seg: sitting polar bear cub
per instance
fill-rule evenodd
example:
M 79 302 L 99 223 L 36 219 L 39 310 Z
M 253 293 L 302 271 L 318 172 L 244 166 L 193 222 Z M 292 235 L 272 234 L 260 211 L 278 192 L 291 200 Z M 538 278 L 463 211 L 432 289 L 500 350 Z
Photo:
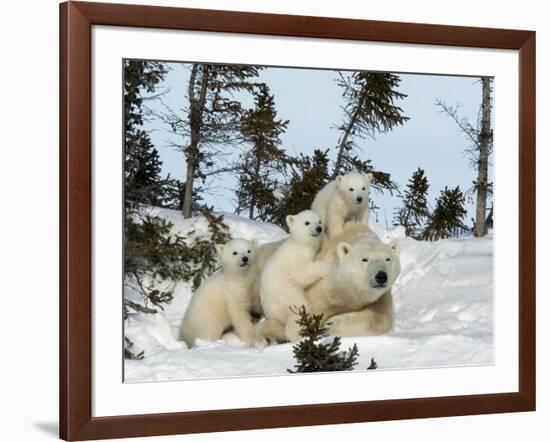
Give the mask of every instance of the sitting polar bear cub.
M 316 196 L 312 205 L 312 210 L 320 216 L 322 222 L 326 227 L 327 233 L 330 238 L 334 238 L 342 233 L 344 229 L 344 225 L 346 221 L 353 220 L 368 224 L 368 201 L 370 185 L 372 178 L 372 173 L 365 174 L 353 172 L 343 176 L 337 176 L 335 180 L 327 184 Z
M 290 237 L 282 243 L 267 261 L 261 275 L 260 286 L 260 293 L 261 303 L 266 319 L 261 326 L 275 322 L 281 326 L 281 334 L 278 338 L 294 341 L 299 340 L 299 327 L 296 321 L 297 317 L 290 308 L 304 305 L 307 309 L 308 303 L 304 294 L 304 290 L 328 274 L 330 270 L 330 264 L 323 262 L 314 262 L 315 257 L 321 245 L 323 229 L 319 216 L 310 210 L 306 210 L 294 216 L 287 216 L 286 220 L 290 233 Z
M 231 327 L 242 341 L 249 344 L 253 343 L 255 339 L 255 328 L 250 315 L 254 302 L 252 288 L 255 278 L 255 271 L 251 270 L 256 251 L 256 240 L 250 241 L 237 239 L 229 241 L 226 245 L 217 245 L 217 251 L 222 263 L 223 268 L 204 282 L 195 293 L 181 323 L 181 337 L 189 347 L 193 346 L 196 339 L 215 340 L 220 339 L 225 331 Z

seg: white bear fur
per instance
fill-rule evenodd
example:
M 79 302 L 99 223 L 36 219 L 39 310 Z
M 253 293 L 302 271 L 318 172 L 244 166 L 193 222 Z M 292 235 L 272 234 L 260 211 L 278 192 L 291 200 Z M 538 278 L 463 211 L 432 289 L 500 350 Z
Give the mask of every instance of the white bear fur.
M 331 240 L 326 238 L 316 259 L 332 264 L 330 273 L 306 290 L 305 296 L 310 312 L 314 314 L 322 314 L 331 335 L 340 336 L 365 335 L 378 335 L 386 333 L 392 329 L 394 320 L 392 292 L 392 287 L 400 272 L 399 243 L 395 240 L 386 245 L 362 223 L 348 223 L 340 236 Z M 266 320 L 262 325 L 261 332 L 266 338 L 278 340 L 285 339 L 283 327 L 278 321 Z M 374 277 L 379 270 L 387 273 L 387 282 L 384 287 L 378 287 Z M 362 262 L 365 257 L 368 262 Z
M 332 273 L 308 290 L 307 297 L 313 313 L 322 314 L 327 323 L 330 334 L 339 336 L 362 335 L 377 335 L 389 332 L 393 327 L 393 309 L 392 288 L 400 272 L 400 247 L 397 239 L 385 244 L 362 223 L 347 226 L 340 236 L 324 243 L 318 259 L 333 261 Z M 375 277 L 378 272 L 384 272 L 387 276 L 387 281 L 383 285 L 376 282 Z
M 225 331 L 232 328 L 243 342 L 250 344 L 254 342 L 256 335 L 250 312 L 259 309 L 259 296 L 254 296 L 253 288 L 256 270 L 254 264 L 256 252 L 256 240 L 250 241 L 235 239 L 224 245 L 218 245 L 217 249 L 223 268 L 202 283 L 193 296 L 182 321 L 180 334 L 181 338 L 190 347 L 194 345 L 196 339 L 213 340 L 219 340 Z
M 337 176 L 335 180 L 327 184 L 316 196 L 312 205 L 312 210 L 320 216 L 322 222 L 326 227 L 326 232 L 330 238 L 334 238 L 342 234 L 346 221 L 358 221 L 368 225 L 369 209 L 368 211 L 370 185 L 372 178 L 372 173 L 365 174 L 353 172 L 342 176 Z
M 261 275 L 260 286 L 260 295 L 262 307 L 267 320 L 260 324 L 262 328 L 275 321 L 283 335 L 278 338 L 294 341 L 299 340 L 299 328 L 296 322 L 297 317 L 294 310 L 303 305 L 308 309 L 308 303 L 305 297 L 305 289 L 313 284 L 328 274 L 331 266 L 327 263 L 314 261 L 316 255 L 319 250 L 323 236 L 323 228 L 319 216 L 312 211 L 308 210 L 293 216 L 287 216 L 286 220 L 291 236 L 281 244 L 267 261 Z
M 260 286 L 262 273 L 267 261 L 279 247 L 283 244 L 284 240 L 267 243 L 257 247 L 253 262 L 250 270 L 252 279 L 251 288 L 252 312 L 258 316 L 263 316 L 263 311 L 260 298 Z

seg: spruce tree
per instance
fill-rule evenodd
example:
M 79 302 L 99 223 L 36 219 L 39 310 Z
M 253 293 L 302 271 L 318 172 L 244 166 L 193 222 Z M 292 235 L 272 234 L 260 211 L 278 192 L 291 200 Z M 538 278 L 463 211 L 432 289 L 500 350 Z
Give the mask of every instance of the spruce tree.
M 149 135 L 143 128 L 143 102 L 146 96 L 154 92 L 158 83 L 164 79 L 167 71 L 163 63 L 134 60 L 125 60 L 124 65 L 124 88 L 125 160 L 124 164 L 125 192 L 125 240 L 132 235 L 132 227 L 142 205 L 152 205 L 158 203 L 158 196 L 162 186 L 160 178 L 161 164 L 158 152 L 154 147 Z M 156 309 L 146 306 L 150 303 L 159 303 L 169 301 L 169 296 L 161 294 L 159 290 L 144 288 L 143 278 L 137 278 L 138 285 L 142 287 L 143 303 L 138 303 L 125 298 L 124 303 L 125 320 L 128 314 L 128 308 L 144 313 L 156 313 Z M 132 278 L 134 274 L 139 276 L 140 268 L 144 265 L 140 257 L 129 251 L 127 242 L 125 242 L 125 279 Z M 135 352 L 132 348 L 134 344 L 125 336 L 124 353 L 124 358 L 138 360 L 144 357 L 143 352 Z M 140 237 L 141 247 L 146 247 L 148 238 Z
M 322 325 L 322 315 L 310 315 L 304 306 L 300 306 L 296 312 L 299 317 L 297 321 L 301 329 L 299 334 L 303 339 L 293 346 L 293 353 L 297 363 L 294 367 L 294 370 L 288 370 L 289 373 L 322 372 L 352 370 L 357 363 L 357 359 L 359 355 L 356 343 L 347 351 L 340 351 L 341 341 L 341 337 L 334 337 L 331 342 L 326 342 L 325 338 L 327 334 L 328 329 Z
M 267 85 L 261 84 L 254 96 L 255 107 L 243 113 L 240 123 L 240 131 L 246 144 L 250 146 L 241 157 L 239 168 L 239 186 L 237 190 L 238 207 L 237 212 L 247 210 L 249 219 L 268 220 L 276 204 L 275 192 L 279 184 L 278 178 L 285 170 L 287 158 L 284 150 L 280 148 L 281 141 L 280 137 L 286 129 L 289 122 L 277 118 L 274 98 Z
M 392 181 L 390 173 L 385 172 L 375 169 L 370 159 L 364 160 L 361 159 L 357 156 L 350 156 L 343 165 L 340 172 L 342 175 L 351 172 L 372 173 L 371 189 L 377 192 L 389 191 L 391 194 L 399 188 L 396 183 Z
M 269 221 L 277 224 L 286 229 L 286 215 L 297 213 L 309 209 L 316 195 L 329 180 L 329 165 L 328 150 L 323 151 L 319 149 L 315 149 L 312 155 L 305 155 L 301 153 L 298 157 L 290 159 L 288 163 L 290 171 L 290 175 L 288 181 L 279 191 L 280 192 L 279 199 Z
M 234 97 L 240 92 L 254 92 L 258 85 L 254 80 L 258 75 L 260 68 L 255 66 L 221 65 L 194 63 L 191 68 L 187 91 L 187 104 L 181 114 L 170 109 L 158 116 L 166 123 L 177 139 L 170 144 L 185 155 L 185 189 L 182 213 L 185 218 L 191 217 L 195 209 L 199 191 L 197 180 L 204 185 L 208 178 L 229 171 L 235 172 L 235 167 L 229 162 L 228 147 L 240 143 L 239 125 L 243 110 L 242 104 Z
M 125 305 L 133 310 L 145 313 L 154 313 L 159 309 L 163 310 L 163 304 L 172 302 L 173 296 L 173 285 L 178 281 L 190 282 L 195 289 L 199 286 L 203 279 L 213 273 L 218 267 L 218 261 L 215 249 L 215 244 L 223 244 L 229 240 L 229 229 L 223 222 L 223 215 L 215 215 L 211 208 L 204 208 L 202 213 L 209 225 L 208 235 L 191 239 L 180 235 L 171 234 L 172 223 L 158 216 L 145 215 L 136 222 L 133 217 L 126 217 L 125 234 L 125 273 L 127 281 L 143 298 L 143 304 L 137 304 L 132 301 L 125 301 Z M 167 289 L 164 284 L 160 290 L 158 280 L 170 282 Z
M 338 84 L 343 90 L 342 94 L 345 102 L 343 107 L 344 119 L 338 128 L 341 134 L 336 150 L 337 154 L 332 174 L 332 178 L 354 169 L 363 172 L 370 172 L 373 166 L 368 162 L 363 162 L 358 159 L 358 154 L 361 150 L 358 141 L 368 138 L 374 138 L 376 134 L 388 132 L 407 121 L 409 117 L 403 116 L 403 110 L 395 104 L 395 101 L 405 98 L 406 94 L 399 92 L 400 77 L 394 74 L 386 73 L 364 72 L 339 73 Z M 373 185 L 385 189 L 388 182 L 375 175 L 373 181 Z
M 161 185 L 160 173 L 162 164 L 159 158 L 158 152 L 154 147 L 149 135 L 143 128 L 143 111 L 142 107 L 145 96 L 154 92 L 156 87 L 165 77 L 167 70 L 164 64 L 157 62 L 134 60 L 126 60 L 124 64 L 124 95 L 125 143 L 125 199 L 127 208 L 136 204 L 148 204 L 153 205 L 158 203 L 157 197 L 160 191 Z
M 185 192 L 185 184 L 181 180 L 173 178 L 169 175 L 162 181 L 161 192 L 158 198 L 160 207 L 163 207 L 181 211 L 183 207 L 183 203 Z
M 125 143 L 126 160 L 125 165 L 125 275 L 128 281 L 143 297 L 142 305 L 126 299 L 124 306 L 143 313 L 153 313 L 162 308 L 162 304 L 170 302 L 172 298 L 172 289 L 158 289 L 156 280 L 191 281 L 195 287 L 200 283 L 201 279 L 214 271 L 217 265 L 214 243 L 222 243 L 228 240 L 228 230 L 223 221 L 223 217 L 214 215 L 211 208 L 201 208 L 201 212 L 209 222 L 209 234 L 203 238 L 196 239 L 191 243 L 188 238 L 172 234 L 172 223 L 158 216 L 145 214 L 142 205 L 157 205 L 167 207 L 182 206 L 182 182 L 169 177 L 160 180 L 161 162 L 148 134 L 143 128 L 143 103 L 148 94 L 155 94 L 157 85 L 164 79 L 168 69 L 162 63 L 145 61 L 127 60 L 124 65 Z
M 432 241 L 459 235 L 468 229 L 463 220 L 467 212 L 464 207 L 465 197 L 459 186 L 451 190 L 445 187 L 440 194 L 436 202 L 436 206 L 433 212 L 430 216 L 428 222 L 420 236 L 421 239 Z
M 394 219 L 395 225 L 400 225 L 405 227 L 407 236 L 416 236 L 419 230 L 428 218 L 430 214 L 428 206 L 427 198 L 429 187 L 428 181 L 423 169 L 419 168 L 413 174 L 408 183 L 402 197 L 402 207 L 397 210 Z

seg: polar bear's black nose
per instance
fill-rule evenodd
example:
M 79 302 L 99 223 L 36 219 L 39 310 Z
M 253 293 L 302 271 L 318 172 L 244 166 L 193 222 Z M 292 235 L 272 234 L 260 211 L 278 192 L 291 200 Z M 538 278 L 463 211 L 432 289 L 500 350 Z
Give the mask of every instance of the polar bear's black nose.
M 383 271 L 379 271 L 375 276 L 375 281 L 379 284 L 385 284 L 387 281 L 387 273 Z
M 317 226 L 316 229 L 317 232 L 320 233 L 324 230 L 323 229 L 321 226 Z
M 361 196 L 360 196 L 356 198 L 357 202 L 361 203 L 363 199 Z
M 242 261 L 244 262 L 248 262 L 248 260 L 249 260 L 247 256 L 243 256 L 245 257 L 242 257 Z

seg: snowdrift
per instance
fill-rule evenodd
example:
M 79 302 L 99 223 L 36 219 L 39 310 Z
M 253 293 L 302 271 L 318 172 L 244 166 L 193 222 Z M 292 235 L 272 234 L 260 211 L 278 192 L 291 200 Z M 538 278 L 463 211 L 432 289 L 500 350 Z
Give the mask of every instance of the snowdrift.
M 348 337 L 341 339 L 345 349 L 357 342 L 360 356 L 356 370 L 367 369 L 372 356 L 376 361 L 379 369 L 399 369 L 493 364 L 494 359 L 493 342 L 493 239 L 491 234 L 483 238 L 468 237 L 430 242 L 418 241 L 405 237 L 401 227 L 389 230 L 372 223 L 371 228 L 384 242 L 398 237 L 401 241 L 401 274 L 394 287 L 395 327 L 390 334 L 374 337 Z M 174 292 L 174 300 L 163 311 L 153 315 L 133 314 L 125 321 L 125 334 L 134 344 L 133 351 L 145 351 L 144 360 L 125 360 L 125 382 L 134 382 L 262 375 L 280 375 L 293 366 L 292 344 L 283 344 L 260 349 L 244 347 L 237 339 L 214 342 L 199 342 L 195 348 L 188 350 L 183 342 L 177 340 L 181 320 L 192 295 L 191 286 L 186 283 L 177 283 Z M 223 214 L 234 238 L 257 239 L 261 244 L 286 238 L 286 233 L 277 226 L 257 222 L 231 214 Z M 185 220 L 177 210 L 153 209 L 156 215 L 166 218 L 174 224 L 173 232 L 188 236 L 205 234 L 208 229 L 207 222 L 200 218 Z M 126 286 L 125 295 L 130 298 L 139 296 Z

